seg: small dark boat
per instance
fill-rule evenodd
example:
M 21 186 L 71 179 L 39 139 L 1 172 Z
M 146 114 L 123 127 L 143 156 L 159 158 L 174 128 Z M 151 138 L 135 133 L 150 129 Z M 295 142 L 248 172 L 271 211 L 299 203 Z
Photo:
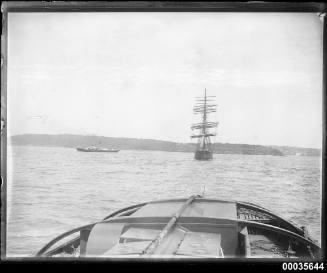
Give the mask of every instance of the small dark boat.
M 71 257 L 126 258 L 147 258 L 151 257 L 158 258 L 280 258 L 285 259 L 297 257 L 303 257 L 313 259 L 320 258 L 321 250 L 317 243 L 309 238 L 304 228 L 299 228 L 268 210 L 256 205 L 249 203 L 209 199 L 198 196 L 192 196 L 188 199 L 177 199 L 148 202 L 128 207 L 117 211 L 109 215 L 100 221 L 74 229 L 63 234 L 52 240 L 35 255 L 41 257 Z
M 102 148 L 94 147 L 87 147 L 85 148 L 79 147 L 76 148 L 77 151 L 86 152 L 118 152 L 121 150 L 115 149 Z

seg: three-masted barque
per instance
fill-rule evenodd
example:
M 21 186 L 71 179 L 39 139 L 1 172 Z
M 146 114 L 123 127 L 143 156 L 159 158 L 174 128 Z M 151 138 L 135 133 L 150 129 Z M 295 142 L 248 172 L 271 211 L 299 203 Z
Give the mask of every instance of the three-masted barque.
M 207 96 L 205 88 L 204 97 L 200 97 L 196 98 L 196 103 L 193 109 L 194 114 L 198 114 L 201 115 L 201 122 L 193 124 L 191 127 L 192 130 L 198 130 L 197 134 L 191 136 L 191 138 L 198 138 L 197 146 L 194 157 L 197 160 L 209 160 L 213 159 L 213 149 L 210 137 L 217 134 L 209 130 L 218 126 L 218 122 L 212 122 L 208 121 L 208 115 L 211 113 L 216 112 L 217 106 L 216 104 L 213 104 L 215 96 Z

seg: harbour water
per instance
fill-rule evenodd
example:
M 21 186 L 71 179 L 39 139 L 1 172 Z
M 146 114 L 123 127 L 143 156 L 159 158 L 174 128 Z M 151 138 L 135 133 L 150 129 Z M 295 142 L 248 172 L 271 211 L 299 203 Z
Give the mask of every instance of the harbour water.
M 268 209 L 299 226 L 306 226 L 312 238 L 320 243 L 321 225 L 321 157 L 252 155 L 239 155 L 215 154 L 213 160 L 205 162 L 193 160 L 193 154 L 173 152 L 123 150 L 118 153 L 83 153 L 71 148 L 53 147 L 8 146 L 7 223 L 7 257 L 31 256 L 50 240 L 60 234 L 73 228 L 99 220 L 117 209 L 142 202 L 159 199 L 187 197 L 193 194 L 199 194 L 205 187 L 205 197 L 252 202 Z

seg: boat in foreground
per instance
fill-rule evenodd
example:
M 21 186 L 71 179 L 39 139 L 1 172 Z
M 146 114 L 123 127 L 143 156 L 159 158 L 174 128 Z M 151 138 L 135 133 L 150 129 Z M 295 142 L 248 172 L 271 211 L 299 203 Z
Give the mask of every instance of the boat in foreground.
M 102 148 L 94 147 L 87 147 L 85 148 L 79 147 L 76 148 L 77 151 L 86 152 L 118 152 L 121 150 L 115 149 Z
M 259 206 L 249 203 L 210 199 L 199 196 L 192 196 L 186 199 L 161 200 L 134 205 L 117 211 L 109 215 L 100 221 L 74 229 L 58 236 L 42 248 L 35 256 L 42 257 L 77 257 L 118 258 L 239 258 L 309 258 L 313 259 L 320 258 L 321 252 L 320 247 L 308 235 L 304 228 L 300 228 L 278 216 L 270 211 Z

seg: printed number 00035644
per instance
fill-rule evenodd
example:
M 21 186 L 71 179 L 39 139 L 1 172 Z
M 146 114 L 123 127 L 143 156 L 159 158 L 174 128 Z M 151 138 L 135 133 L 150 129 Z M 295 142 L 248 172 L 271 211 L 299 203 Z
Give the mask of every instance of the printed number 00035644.
M 324 270 L 324 264 L 322 261 L 321 263 L 315 262 L 317 263 L 309 262 L 303 262 L 305 263 L 299 262 L 291 262 L 287 263 L 283 263 L 282 265 L 282 269 L 285 270 L 300 270 L 298 271 L 305 270 Z

